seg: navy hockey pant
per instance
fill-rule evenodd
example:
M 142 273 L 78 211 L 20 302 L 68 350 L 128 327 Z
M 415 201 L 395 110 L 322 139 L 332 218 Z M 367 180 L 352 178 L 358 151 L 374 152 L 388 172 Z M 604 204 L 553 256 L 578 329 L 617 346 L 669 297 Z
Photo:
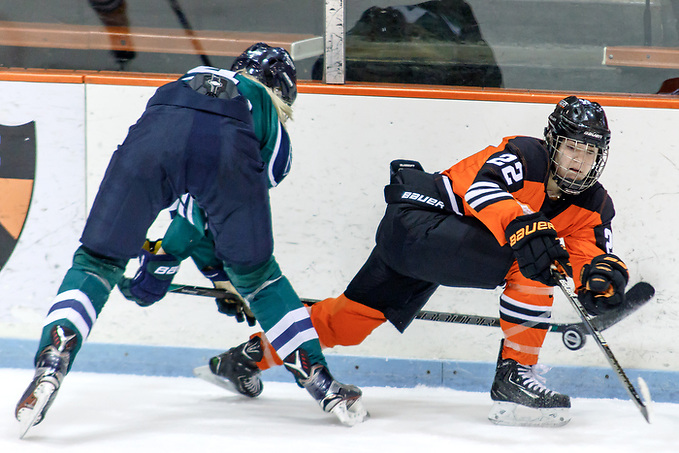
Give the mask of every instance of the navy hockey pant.
M 186 108 L 156 104 L 148 108 L 136 124 L 132 126 L 126 139 L 113 155 L 88 218 L 81 240 L 84 246 L 96 253 L 113 258 L 131 258 L 137 255 L 146 237 L 147 231 L 160 211 L 168 206 L 183 193 L 190 193 L 207 213 L 210 227 L 215 239 L 215 254 L 229 265 L 249 266 L 266 262 L 273 252 L 273 239 L 268 189 L 265 168 L 259 154 L 259 145 L 249 125 L 227 117 Z
M 399 331 L 403 332 L 439 286 L 493 289 L 503 284 L 506 275 L 514 259 L 512 250 L 507 246 L 501 247 L 492 234 L 480 221 L 472 218 L 420 209 L 407 204 L 389 204 L 377 231 L 376 245 L 367 261 L 347 287 L 344 294 L 350 299 L 380 311 Z

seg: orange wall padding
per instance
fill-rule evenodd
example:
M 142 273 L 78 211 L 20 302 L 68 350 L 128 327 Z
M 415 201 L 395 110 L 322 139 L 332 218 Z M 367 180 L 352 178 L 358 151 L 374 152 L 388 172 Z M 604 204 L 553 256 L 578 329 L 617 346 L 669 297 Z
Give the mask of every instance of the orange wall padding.
M 571 94 L 581 96 L 608 106 L 679 109 L 679 96 L 644 94 L 621 94 L 586 92 L 566 92 L 470 87 L 453 87 L 395 84 L 380 84 L 351 82 L 341 85 L 334 85 L 302 80 L 298 85 L 298 91 L 302 93 L 336 95 L 342 95 L 464 100 L 512 102 L 521 103 L 545 103 L 552 104 Z M 80 83 L 135 86 L 158 86 L 177 79 L 181 74 L 164 74 L 55 70 L 9 68 L 0 70 L 0 81 L 13 81 L 63 83 Z

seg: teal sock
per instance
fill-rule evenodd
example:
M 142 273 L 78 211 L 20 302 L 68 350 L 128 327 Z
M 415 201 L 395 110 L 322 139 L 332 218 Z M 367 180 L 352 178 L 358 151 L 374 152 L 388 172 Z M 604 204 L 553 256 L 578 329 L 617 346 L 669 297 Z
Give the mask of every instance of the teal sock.
M 323 365 L 327 365 L 318 340 L 318 336 L 312 324 L 307 310 L 303 305 L 286 277 L 282 273 L 274 257 L 272 257 L 262 265 L 250 267 L 231 267 L 226 269 L 231 281 L 239 292 L 249 302 L 250 307 L 267 336 L 268 340 L 283 359 L 297 348 L 303 348 L 307 353 L 312 364 L 319 363 Z
M 46 318 L 46 323 L 42 331 L 39 345 L 35 360 L 43 349 L 52 343 L 50 332 L 53 326 L 60 325 L 75 331 L 77 338 L 76 345 L 70 356 L 69 371 L 75 357 L 105 304 L 114 286 L 122 277 L 127 260 L 116 260 L 94 255 L 81 246 L 75 253 L 72 266 L 67 272 L 62 282 Z

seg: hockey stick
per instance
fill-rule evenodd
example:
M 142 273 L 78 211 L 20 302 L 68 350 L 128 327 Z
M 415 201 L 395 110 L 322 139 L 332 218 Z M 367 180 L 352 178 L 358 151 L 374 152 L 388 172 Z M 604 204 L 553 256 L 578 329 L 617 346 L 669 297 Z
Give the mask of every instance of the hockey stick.
M 614 325 L 631 314 L 652 299 L 655 293 L 654 287 L 646 282 L 638 282 L 627 291 L 625 298 L 625 302 L 616 309 L 604 314 L 592 318 L 593 325 L 597 330 L 602 331 Z M 422 310 L 416 315 L 416 319 L 454 323 L 495 327 L 500 327 L 500 319 L 496 317 L 473 315 Z M 586 344 L 586 336 L 590 332 L 582 321 L 574 323 L 550 323 L 547 331 L 552 332 L 562 333 L 562 341 L 567 348 L 573 350 L 579 350 Z
M 653 286 L 645 282 L 638 282 L 626 293 L 625 304 L 618 309 L 604 315 L 594 317 L 592 321 L 595 327 L 601 331 L 615 324 L 628 316 L 650 300 L 655 292 Z M 437 311 L 422 310 L 417 313 L 415 319 L 438 322 L 495 327 L 500 327 L 500 319 L 496 317 Z M 574 323 L 553 323 L 549 325 L 548 331 L 562 333 L 562 341 L 567 348 L 573 350 L 580 350 L 586 344 L 586 336 L 589 332 L 583 322 Z M 220 298 L 234 297 L 231 293 L 222 289 L 174 284 L 170 288 L 170 292 L 182 294 Z M 300 299 L 304 304 L 310 305 L 319 301 L 314 299 Z
M 576 311 L 602 351 L 631 398 L 642 414 L 647 422 L 650 423 L 649 412 L 647 403 L 651 401 L 650 394 L 648 387 L 643 379 L 639 376 L 638 380 L 641 392 L 644 396 L 645 401 L 640 397 L 624 371 L 613 354 L 600 332 L 593 326 L 594 318 L 583 307 L 576 295 L 567 282 L 567 279 L 564 273 L 554 270 L 553 274 L 564 294 Z
M 195 36 L 194 31 L 179 4 L 176 0 L 169 0 L 170 5 L 173 11 L 177 17 L 182 27 L 190 38 L 194 48 L 196 51 L 202 62 L 206 66 L 213 66 L 210 61 L 205 52 L 199 40 Z

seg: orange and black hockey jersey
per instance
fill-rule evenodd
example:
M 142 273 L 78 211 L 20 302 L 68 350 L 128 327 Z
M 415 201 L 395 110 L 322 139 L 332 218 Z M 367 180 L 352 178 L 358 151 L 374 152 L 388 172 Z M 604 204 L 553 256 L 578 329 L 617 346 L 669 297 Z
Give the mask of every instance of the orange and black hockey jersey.
M 545 142 L 533 137 L 514 136 L 505 138 L 499 146 L 491 146 L 461 161 L 442 173 L 449 178 L 443 178 L 446 191 L 454 208 L 459 214 L 476 217 L 490 230 L 501 245 L 506 244 L 505 227 L 518 216 L 540 211 L 550 219 L 569 252 L 576 284 L 580 285 L 579 276 L 581 268 L 596 256 L 605 253 L 612 253 L 612 242 L 611 221 L 614 215 L 613 203 L 606 190 L 598 183 L 578 195 L 561 194 L 560 198 L 554 200 L 547 197 L 547 184 L 550 174 L 549 154 Z

